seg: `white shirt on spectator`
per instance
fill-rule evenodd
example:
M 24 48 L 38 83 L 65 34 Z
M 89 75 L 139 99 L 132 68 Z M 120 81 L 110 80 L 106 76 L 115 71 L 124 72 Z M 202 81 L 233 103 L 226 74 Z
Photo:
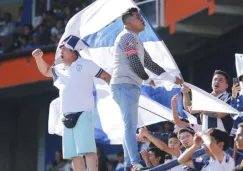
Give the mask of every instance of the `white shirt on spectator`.
M 184 165 L 179 165 L 177 166 L 176 166 L 170 169 L 169 171 L 184 171 L 183 166 Z M 177 159 L 176 157 L 172 156 L 172 160 Z M 180 155 L 183 153 L 181 152 L 183 151 L 179 150 L 180 151 Z
M 3 27 L 3 29 L 0 33 L 0 36 L 4 36 L 8 35 L 8 34 L 13 32 L 15 28 L 15 26 L 14 22 L 8 22 L 10 23 L 5 23 Z
M 72 63 L 70 67 L 66 66 L 63 65 L 65 64 L 60 64 L 56 66 L 54 66 L 55 74 L 57 75 L 57 79 L 54 83 L 55 86 L 59 89 L 59 93 L 61 105 L 61 111 L 64 113 L 72 112 L 89 111 L 93 112 L 94 108 L 93 84 L 93 78 L 101 72 L 102 72 L 102 69 L 92 61 L 79 57 L 76 61 Z
M 234 167 L 234 161 L 232 157 L 225 153 L 224 152 L 224 157 L 221 163 L 217 160 L 212 159 L 214 158 L 205 159 L 207 160 L 200 158 L 194 159 L 193 162 L 194 166 L 196 170 L 207 171 L 232 171 Z

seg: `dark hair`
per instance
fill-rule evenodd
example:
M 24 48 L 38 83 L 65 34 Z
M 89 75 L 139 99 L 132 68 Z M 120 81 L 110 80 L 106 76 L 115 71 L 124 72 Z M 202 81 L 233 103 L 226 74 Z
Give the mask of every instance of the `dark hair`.
M 163 151 L 162 151 L 158 148 L 150 148 L 149 147 L 148 152 L 150 151 L 154 153 L 155 157 L 161 157 L 159 161 L 160 164 L 164 163 L 164 156 L 165 156 Z
M 126 24 L 126 20 L 133 15 L 134 12 L 138 12 L 138 9 L 136 8 L 130 8 L 122 14 L 122 21 L 124 25 Z
M 168 139 L 173 138 L 174 138 L 178 139 L 177 134 L 173 133 L 171 133 L 168 138 Z
M 30 24 L 24 24 L 24 27 L 28 27 L 31 31 L 33 30 L 33 26 Z
M 243 166 L 238 165 L 232 170 L 235 171 L 243 171 Z
M 165 155 L 165 160 L 171 160 L 172 158 L 172 156 L 168 154 Z
M 62 150 L 61 149 L 59 149 L 57 150 L 55 151 L 58 152 L 61 154 L 62 154 Z
M 229 146 L 230 142 L 229 143 L 229 138 L 228 134 L 224 131 L 220 130 L 216 128 L 212 128 L 208 130 L 207 133 L 215 139 L 217 143 L 224 142 L 224 145 L 223 150 L 227 150 Z
M 229 84 L 229 76 L 225 71 L 219 70 L 215 70 L 214 75 L 215 76 L 217 74 L 223 75 L 225 78 L 227 84 Z
M 186 122 L 187 123 L 188 123 L 190 122 L 186 119 L 183 118 L 179 120 Z
M 188 127 L 187 128 L 183 128 L 179 130 L 178 135 L 180 135 L 182 133 L 187 132 L 193 135 L 194 137 L 195 132 L 192 128 Z

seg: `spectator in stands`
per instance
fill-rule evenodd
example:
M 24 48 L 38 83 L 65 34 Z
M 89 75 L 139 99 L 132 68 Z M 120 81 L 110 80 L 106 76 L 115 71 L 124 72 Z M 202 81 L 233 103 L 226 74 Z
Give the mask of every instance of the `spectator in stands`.
M 56 21 L 56 25 L 52 27 L 51 31 L 52 41 L 56 44 L 58 43 L 61 37 L 65 30 L 65 28 L 63 20 L 60 19 Z
M 168 145 L 162 141 L 153 136 L 148 132 L 146 128 L 140 128 L 140 134 L 144 137 L 145 137 L 150 141 L 158 148 L 163 151 L 169 154 L 174 158 L 178 158 L 180 156 L 181 152 L 181 143 L 178 138 L 176 134 L 172 133 L 170 136 L 169 134 Z M 174 169 L 178 170 L 182 170 L 182 168 L 183 167 L 179 166 Z M 147 163 L 146 162 L 147 166 L 151 166 L 149 165 L 151 164 Z
M 164 155 L 162 151 L 158 148 L 152 147 L 154 148 L 149 148 L 151 149 L 141 151 L 140 154 L 141 154 L 144 161 L 145 161 L 146 165 L 148 168 L 152 168 L 164 163 Z
M 169 134 L 173 132 L 173 124 L 171 122 L 167 121 L 163 122 L 163 132 Z
M 193 141 L 193 145 L 184 152 L 178 159 L 179 163 L 186 165 L 191 168 L 194 168 L 195 170 L 212 171 L 218 171 L 222 170 L 227 171 L 231 171 L 234 167 L 234 161 L 229 154 L 225 153 L 225 150 L 228 149 L 229 145 L 229 137 L 227 133 L 221 130 L 213 128 L 212 128 L 207 131 L 207 133 L 197 133 L 194 138 Z M 192 159 L 193 154 L 197 149 L 201 147 L 202 143 L 204 143 L 206 152 L 207 154 L 210 158 L 200 158 Z
M 238 128 L 236 132 L 235 133 L 235 138 L 234 140 L 236 149 L 242 152 L 243 148 L 243 123 L 240 123 L 238 126 Z M 236 159 L 237 164 L 241 164 L 239 165 L 243 166 L 243 160 L 241 155 L 240 157 Z
M 33 26 L 30 24 L 25 24 L 23 30 L 23 35 L 28 37 L 32 36 L 33 30 Z
M 64 22 L 66 25 L 69 20 L 70 19 L 71 19 L 73 15 L 73 11 L 71 7 L 72 6 L 66 6 L 64 9 L 64 19 L 65 17 Z
M 33 49 L 32 45 L 30 44 L 29 37 L 25 36 L 21 36 L 19 37 L 20 47 L 17 51 L 19 50 L 20 51 L 27 51 Z
M 193 144 L 193 139 L 195 132 L 193 129 L 189 128 L 183 128 L 179 130 L 178 134 L 178 138 L 183 146 L 185 148 L 180 151 L 184 152 L 184 150 L 190 148 Z M 183 165 L 183 169 L 187 171 L 193 171 L 193 169 L 185 165 L 184 167 Z
M 51 10 L 47 11 L 44 13 L 44 16 L 42 20 L 42 24 L 45 25 L 46 29 L 49 31 L 51 31 L 51 29 L 55 24 L 55 16 L 53 11 Z
M 238 111 L 243 112 L 243 93 L 241 92 L 241 88 L 239 84 L 239 83 L 235 84 L 234 84 L 232 88 L 232 89 L 231 106 L 238 110 Z M 235 136 L 236 130 L 237 132 L 238 124 L 239 124 L 243 122 L 243 118 L 242 116 L 238 116 L 234 123 L 233 128 L 232 126 L 231 134 L 229 135 L 234 136 Z M 243 81 L 243 77 L 241 75 L 240 80 L 241 81 Z
M 125 168 L 124 163 L 124 153 L 122 152 L 117 155 L 118 162 L 116 166 L 115 171 L 124 171 L 124 166 Z
M 205 111 L 194 111 L 190 110 L 190 113 L 198 113 L 202 114 L 203 119 L 202 120 L 202 131 L 206 131 L 210 128 L 218 128 L 229 133 L 230 133 L 231 130 L 233 125 L 233 120 L 231 116 L 227 113 L 220 113 Z M 221 100 L 229 104 L 231 99 L 230 95 L 227 91 L 227 89 L 229 85 L 229 77 L 227 73 L 223 71 L 219 70 L 216 70 L 214 73 L 212 81 L 212 87 L 213 91 L 211 94 Z M 185 103 L 184 101 L 183 104 Z
M 234 140 L 236 145 L 237 149 L 241 149 L 242 151 L 243 147 L 243 123 L 242 123 L 238 125 L 238 127 L 235 138 Z
M 177 134 L 173 134 L 169 135 L 168 144 L 170 145 L 168 145 L 159 139 L 155 137 L 149 133 L 146 127 L 142 128 L 139 129 L 141 130 L 139 130 L 142 137 L 146 138 L 151 142 L 158 148 L 161 150 L 166 152 L 170 154 L 175 157 L 178 157 L 180 154 L 181 144 L 176 135 Z
M 177 110 L 177 106 L 179 98 L 179 95 L 178 94 L 174 96 L 171 101 L 171 106 L 173 114 L 173 118 L 176 125 L 175 126 L 174 132 L 178 132 L 180 128 L 184 127 L 188 127 L 192 128 L 195 132 L 201 131 L 201 125 L 195 124 L 190 124 L 189 122 L 179 118 L 179 115 Z
M 8 12 L 7 12 L 5 13 L 4 14 L 4 24 L 3 29 L 0 33 L 0 36 L 4 36 L 8 35 L 8 34 L 13 32 L 15 28 L 15 24 L 12 20 L 12 14 Z
M 32 47 L 33 49 L 40 48 L 44 46 L 45 45 L 41 43 L 40 40 L 40 34 L 38 32 L 34 32 L 36 33 L 33 33 L 32 38 Z
M 20 6 L 19 8 L 17 22 L 17 26 L 23 26 L 24 25 L 23 12 L 23 6 Z
M 52 163 L 47 165 L 47 171 L 71 171 L 71 165 L 68 161 L 63 159 L 62 156 L 62 152 L 63 151 L 59 150 L 55 152 L 55 159 Z
M 38 34 L 39 32 L 39 42 L 44 45 L 48 45 L 52 43 L 51 38 L 51 33 L 50 28 L 49 30 L 45 24 L 41 24 L 37 26 L 36 31 Z

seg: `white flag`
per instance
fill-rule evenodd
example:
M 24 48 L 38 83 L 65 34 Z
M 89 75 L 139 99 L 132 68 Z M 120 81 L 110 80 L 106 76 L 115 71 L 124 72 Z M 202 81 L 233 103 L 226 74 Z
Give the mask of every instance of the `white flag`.
M 215 112 L 219 112 L 233 114 L 239 114 L 239 112 L 231 106 L 226 103 L 223 101 L 212 95 L 197 87 L 193 85 L 188 83 L 183 83 L 192 90 L 192 110 L 199 110 Z

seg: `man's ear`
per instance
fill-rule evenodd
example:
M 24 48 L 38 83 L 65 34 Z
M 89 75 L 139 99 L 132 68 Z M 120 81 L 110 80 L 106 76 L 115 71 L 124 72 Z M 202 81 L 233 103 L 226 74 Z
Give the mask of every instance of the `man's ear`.
M 221 149 L 223 150 L 224 148 L 224 142 L 219 142 L 218 145 L 220 148 Z
M 226 90 L 229 86 L 228 83 L 227 85 L 226 83 Z

